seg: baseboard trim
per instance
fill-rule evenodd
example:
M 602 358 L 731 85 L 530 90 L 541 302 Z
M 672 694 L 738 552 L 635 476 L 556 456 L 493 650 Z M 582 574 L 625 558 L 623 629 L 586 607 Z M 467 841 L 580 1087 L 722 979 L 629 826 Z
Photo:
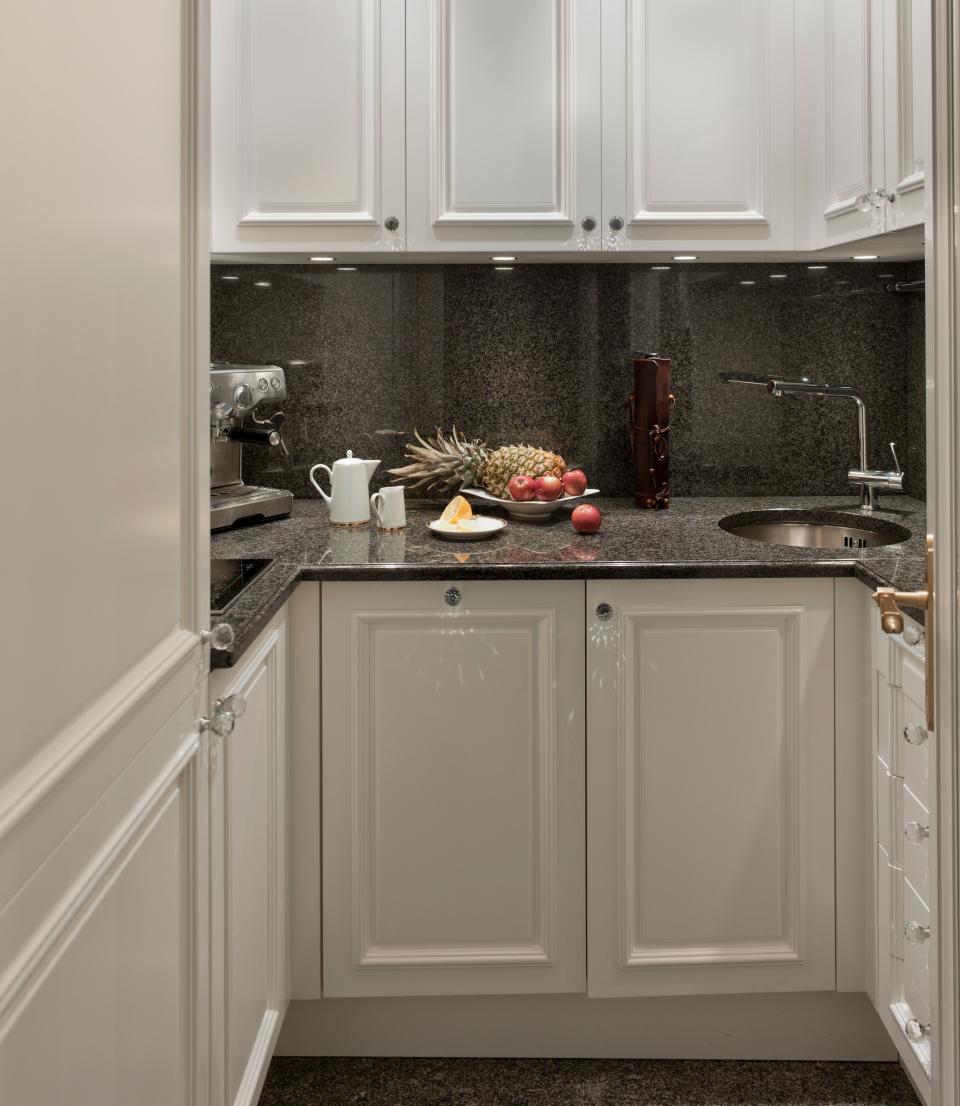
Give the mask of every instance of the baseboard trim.
M 865 993 L 809 993 L 725 995 L 639 999 L 590 999 L 582 995 L 569 995 L 301 1000 L 291 1002 L 277 1045 L 277 1055 L 356 1056 L 454 1056 L 786 1060 L 892 1061 L 898 1054 Z

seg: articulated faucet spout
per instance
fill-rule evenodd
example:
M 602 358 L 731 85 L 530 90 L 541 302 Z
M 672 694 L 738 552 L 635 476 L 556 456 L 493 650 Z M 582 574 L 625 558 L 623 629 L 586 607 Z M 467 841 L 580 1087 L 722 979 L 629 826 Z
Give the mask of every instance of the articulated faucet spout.
M 859 467 L 848 472 L 848 481 L 861 487 L 861 508 L 872 511 L 878 507 L 877 494 L 878 487 L 890 491 L 902 491 L 903 473 L 894 457 L 897 467 L 895 472 L 883 472 L 869 469 L 870 448 L 869 443 L 869 424 L 866 404 L 861 394 L 852 386 L 814 383 L 806 380 L 794 381 L 771 378 L 765 380 L 721 374 L 721 379 L 728 383 L 752 385 L 765 384 L 767 390 L 771 396 L 810 395 L 853 399 L 857 407 Z

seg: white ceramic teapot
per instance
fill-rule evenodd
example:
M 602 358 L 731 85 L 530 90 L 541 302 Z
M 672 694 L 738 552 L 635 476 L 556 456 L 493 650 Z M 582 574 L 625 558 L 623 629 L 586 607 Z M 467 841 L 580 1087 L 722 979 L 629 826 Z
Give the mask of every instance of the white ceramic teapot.
M 310 480 L 330 507 L 330 522 L 334 525 L 349 526 L 360 525 L 370 520 L 370 503 L 369 482 L 381 460 L 366 460 L 354 457 L 352 450 L 348 450 L 346 457 L 336 461 L 332 469 L 324 464 L 317 464 L 310 469 Z M 323 470 L 330 476 L 331 494 L 326 493 L 313 475 L 318 469 Z

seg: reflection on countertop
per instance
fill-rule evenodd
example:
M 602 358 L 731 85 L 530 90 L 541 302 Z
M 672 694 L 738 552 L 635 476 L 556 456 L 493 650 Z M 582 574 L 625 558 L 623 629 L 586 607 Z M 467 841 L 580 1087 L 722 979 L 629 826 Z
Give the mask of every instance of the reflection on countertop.
M 717 523 L 727 515 L 779 507 L 860 513 L 855 495 L 839 497 L 674 498 L 667 511 L 640 511 L 627 499 L 596 499 L 605 519 L 599 534 L 576 534 L 564 508 L 550 523 L 513 522 L 489 539 L 469 544 L 448 542 L 433 535 L 426 524 L 438 515 L 442 503 L 408 503 L 408 526 L 401 532 L 379 532 L 374 523 L 351 529 L 331 528 L 323 502 L 296 499 L 290 518 L 212 535 L 211 544 L 213 557 L 270 557 L 275 563 L 246 589 L 228 613 L 237 636 L 233 649 L 213 656 L 214 666 L 231 666 L 301 580 L 371 580 L 587 578 L 645 578 L 855 576 L 869 586 L 886 585 L 909 591 L 924 586 L 925 504 L 907 497 L 885 497 L 875 517 L 899 523 L 912 533 L 904 543 L 861 550 L 805 549 L 766 544 L 724 532 Z

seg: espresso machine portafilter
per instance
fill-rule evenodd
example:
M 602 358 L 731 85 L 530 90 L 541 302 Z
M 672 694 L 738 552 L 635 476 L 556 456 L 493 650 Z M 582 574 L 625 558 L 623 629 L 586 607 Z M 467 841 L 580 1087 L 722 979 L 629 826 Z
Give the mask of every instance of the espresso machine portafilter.
M 213 363 L 210 374 L 211 436 L 211 530 L 225 529 L 240 521 L 265 520 L 289 515 L 293 498 L 290 491 L 245 484 L 242 478 L 242 451 L 244 445 L 286 450 L 282 436 L 283 413 L 277 410 L 268 418 L 261 418 L 257 409 L 264 405 L 279 403 L 286 398 L 284 370 L 280 367 Z

